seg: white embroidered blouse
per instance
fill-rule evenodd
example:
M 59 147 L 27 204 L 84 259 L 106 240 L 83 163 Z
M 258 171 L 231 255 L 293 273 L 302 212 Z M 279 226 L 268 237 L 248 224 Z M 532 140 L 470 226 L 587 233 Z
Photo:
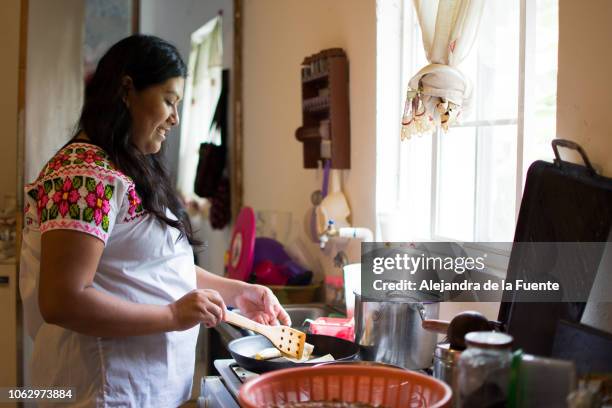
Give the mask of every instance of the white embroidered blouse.
M 184 332 L 171 332 L 137 337 L 107 338 L 87 336 L 43 322 L 38 306 L 38 290 L 41 235 L 50 230 L 61 229 L 75 230 L 95 236 L 104 242 L 105 247 L 96 272 L 93 285 L 97 289 L 135 303 L 164 305 L 175 301 L 197 287 L 192 248 L 184 237 L 179 240 L 179 231 L 162 223 L 143 209 L 132 180 L 114 167 L 103 150 L 89 143 L 73 143 L 60 150 L 43 169 L 36 181 L 25 187 L 24 229 L 20 264 L 20 290 L 24 305 L 26 327 L 34 343 L 31 367 L 31 385 L 38 387 L 73 387 L 77 407 L 175 407 L 189 398 L 193 376 L 198 326 Z

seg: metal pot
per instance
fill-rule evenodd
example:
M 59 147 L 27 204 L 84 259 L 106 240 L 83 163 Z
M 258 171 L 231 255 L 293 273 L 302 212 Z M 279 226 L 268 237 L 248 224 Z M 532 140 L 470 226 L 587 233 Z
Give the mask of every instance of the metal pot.
M 426 303 L 404 298 L 393 298 L 383 301 L 365 299 L 359 294 L 355 292 L 355 342 L 360 345 L 360 353 L 361 359 L 386 363 L 409 369 L 421 369 L 431 367 L 437 339 L 437 335 L 422 328 L 422 320 L 438 318 L 440 304 L 436 302 Z
M 454 373 L 457 361 L 461 354 L 462 351 L 451 348 L 449 343 L 441 343 L 436 346 L 434 354 L 433 375 L 434 378 L 444 381 L 448 385 L 452 387 Z

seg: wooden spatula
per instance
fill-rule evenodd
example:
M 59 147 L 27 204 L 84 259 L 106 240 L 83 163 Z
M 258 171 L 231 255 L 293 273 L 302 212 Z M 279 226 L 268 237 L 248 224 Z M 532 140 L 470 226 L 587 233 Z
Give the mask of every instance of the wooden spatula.
M 226 311 L 225 316 L 226 321 L 237 326 L 251 330 L 264 336 L 270 340 L 275 347 L 285 354 L 301 360 L 304 350 L 304 345 L 306 336 L 305 333 L 287 326 L 269 326 L 263 325 L 236 313 L 231 311 Z

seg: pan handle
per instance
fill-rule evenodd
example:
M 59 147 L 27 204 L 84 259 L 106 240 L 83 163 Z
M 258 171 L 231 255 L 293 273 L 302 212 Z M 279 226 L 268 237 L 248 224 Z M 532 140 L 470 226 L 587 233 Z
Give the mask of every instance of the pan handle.
M 429 331 L 434 332 L 441 334 L 447 334 L 450 323 L 449 321 L 434 319 L 427 319 L 422 321 L 422 328 Z
M 555 163 L 560 166 L 563 161 L 560 157 L 558 149 L 559 146 L 567 148 L 573 150 L 577 151 L 580 155 L 583 161 L 585 166 L 591 175 L 595 175 L 597 174 L 583 148 L 577 143 L 569 140 L 563 139 L 554 139 L 551 143 L 552 147 L 555 157 Z

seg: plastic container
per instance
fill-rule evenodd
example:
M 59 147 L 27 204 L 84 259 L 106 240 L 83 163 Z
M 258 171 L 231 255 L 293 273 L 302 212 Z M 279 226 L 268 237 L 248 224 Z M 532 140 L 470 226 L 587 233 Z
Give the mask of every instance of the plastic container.
M 354 317 L 355 301 L 355 292 L 359 294 L 361 293 L 361 263 L 355 263 L 344 266 L 343 270 L 344 290 L 345 303 L 347 312 L 347 317 Z
M 576 375 L 574 362 L 564 360 L 540 357 L 523 353 L 520 349 L 513 354 L 512 367 L 513 373 L 510 387 L 509 408 L 548 407 L 562 407 L 567 405 L 567 397 L 576 387 Z
M 267 260 L 263 260 L 256 265 L 254 269 L 254 273 L 256 282 L 261 284 L 268 285 L 287 285 L 288 277 L 284 275 L 279 267 L 272 262 Z
M 312 334 L 318 334 L 336 337 L 348 340 L 353 342 L 355 337 L 354 330 L 354 318 L 349 318 L 320 317 L 310 323 L 310 327 L 309 332 Z
M 259 408 L 300 402 L 327 401 L 354 403 L 360 403 L 389 408 L 412 407 L 427 407 L 431 408 L 450 407 L 452 392 L 449 386 L 438 380 L 415 372 L 387 367 L 336 364 L 311 367 L 303 367 L 279 370 L 267 373 L 245 383 L 241 388 L 239 394 L 240 406 L 250 408 Z

